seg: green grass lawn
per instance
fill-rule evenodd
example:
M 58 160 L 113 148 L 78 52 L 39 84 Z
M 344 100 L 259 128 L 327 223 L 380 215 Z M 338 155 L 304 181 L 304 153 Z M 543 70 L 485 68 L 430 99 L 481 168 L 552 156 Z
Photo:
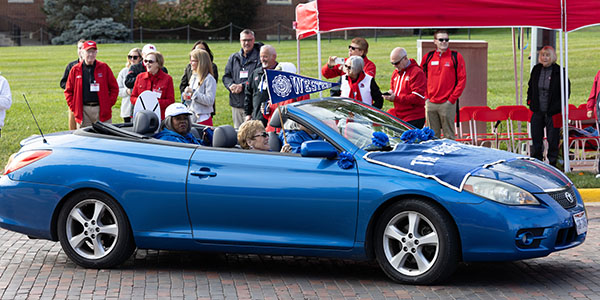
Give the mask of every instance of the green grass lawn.
M 38 134 L 38 130 L 28 110 L 22 95 L 26 95 L 44 133 L 67 130 L 67 107 L 63 92 L 58 84 L 67 63 L 76 58 L 74 45 L 60 46 L 0 47 L 0 71 L 8 80 L 12 90 L 13 104 L 7 114 L 0 142 L 0 168 L 4 166 L 9 155 L 19 150 L 19 141 L 33 134 Z M 471 33 L 471 39 L 488 41 L 489 45 L 488 50 L 488 85 L 487 100 L 490 107 L 514 104 L 515 100 L 511 33 L 510 29 L 473 29 Z M 600 56 L 595 55 L 600 47 L 597 43 L 600 28 L 588 28 L 569 34 L 569 69 L 572 86 L 571 103 L 578 105 L 585 102 L 589 95 L 593 79 L 600 66 Z M 416 58 L 416 36 L 410 37 L 388 37 L 375 39 L 367 37 L 370 47 L 368 57 L 378 66 L 376 79 L 383 91 L 389 88 L 389 79 L 393 69 L 389 62 L 389 53 L 394 47 L 401 46 L 407 49 L 409 57 Z M 331 55 L 346 56 L 349 41 L 338 39 L 322 41 L 323 62 L 317 65 L 316 40 L 310 39 L 301 41 L 301 73 L 307 76 L 318 77 L 318 67 Z M 157 48 L 165 55 L 165 65 L 173 77 L 176 92 L 184 69 L 188 62 L 188 55 L 192 45 L 179 43 L 156 43 Z M 140 47 L 144 44 L 100 44 L 97 58 L 109 64 L 116 76 L 125 65 L 127 52 L 133 47 Z M 221 77 L 230 54 L 240 49 L 239 42 L 210 42 Z M 217 94 L 217 114 L 214 118 L 215 125 L 231 124 L 231 116 L 228 101 L 228 93 L 219 79 Z M 296 64 L 296 41 L 268 42 L 276 48 L 279 62 L 287 61 Z M 113 109 L 113 122 L 120 122 L 120 99 Z M 466 30 L 452 35 L 452 39 L 468 39 Z M 525 81 L 524 93 L 529 75 L 528 69 L 529 61 L 525 60 Z M 384 108 L 388 108 L 392 105 L 388 102 Z

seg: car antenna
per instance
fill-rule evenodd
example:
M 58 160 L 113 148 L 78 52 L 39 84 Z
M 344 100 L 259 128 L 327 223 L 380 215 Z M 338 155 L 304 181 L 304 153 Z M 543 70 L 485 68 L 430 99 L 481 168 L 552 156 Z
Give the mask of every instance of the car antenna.
M 21 95 L 23 96 L 26 103 L 29 109 L 41 135 L 43 140 L 43 143 L 48 144 L 46 139 L 45 138 L 43 133 L 32 110 L 24 93 Z

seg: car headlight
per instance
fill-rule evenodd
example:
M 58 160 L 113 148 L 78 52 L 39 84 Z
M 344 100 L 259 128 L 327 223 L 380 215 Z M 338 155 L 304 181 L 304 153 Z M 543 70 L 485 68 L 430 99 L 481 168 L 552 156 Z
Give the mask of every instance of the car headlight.
M 530 193 L 523 189 L 513 185 L 500 181 L 482 177 L 470 176 L 465 183 L 464 189 L 472 193 L 491 200 L 505 204 L 512 205 L 540 205 L 539 201 Z

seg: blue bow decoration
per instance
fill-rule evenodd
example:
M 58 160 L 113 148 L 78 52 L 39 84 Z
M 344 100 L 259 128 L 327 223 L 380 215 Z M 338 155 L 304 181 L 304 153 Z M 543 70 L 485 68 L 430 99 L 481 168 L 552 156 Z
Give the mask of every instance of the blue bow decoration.
M 372 140 L 372 144 L 378 147 L 383 147 L 388 145 L 389 141 L 389 137 L 384 133 L 375 131 L 372 135 L 373 135 Z
M 347 152 L 343 152 L 339 154 L 339 159 L 337 163 L 340 168 L 345 169 L 349 169 L 353 167 L 354 163 L 354 160 L 353 155 Z
M 405 143 L 410 144 L 423 142 L 432 139 L 435 135 L 433 130 L 428 127 L 424 127 L 423 129 L 413 129 L 406 131 L 402 134 L 401 138 Z

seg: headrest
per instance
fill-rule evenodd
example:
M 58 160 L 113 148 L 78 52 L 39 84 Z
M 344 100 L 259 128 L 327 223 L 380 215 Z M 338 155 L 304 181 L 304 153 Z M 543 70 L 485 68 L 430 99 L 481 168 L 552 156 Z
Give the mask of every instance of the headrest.
M 270 120 L 269 125 L 275 128 L 282 128 L 282 125 L 279 112 L 281 111 L 282 112 L 283 120 L 284 124 L 287 119 L 286 116 L 286 111 L 284 107 L 280 107 L 282 108 L 277 109 L 274 111 Z
M 269 144 L 271 151 L 278 152 L 280 152 L 282 145 L 281 141 L 278 136 L 277 133 L 273 132 L 268 132 L 269 138 Z
M 147 110 L 141 110 L 136 113 L 133 119 L 133 131 L 140 134 L 151 134 L 155 133 L 159 126 L 159 122 L 158 117 L 154 112 Z
M 237 134 L 234 128 L 230 125 L 223 125 L 218 127 L 214 130 L 213 137 L 213 147 L 221 147 L 230 148 L 234 147 L 237 143 Z

